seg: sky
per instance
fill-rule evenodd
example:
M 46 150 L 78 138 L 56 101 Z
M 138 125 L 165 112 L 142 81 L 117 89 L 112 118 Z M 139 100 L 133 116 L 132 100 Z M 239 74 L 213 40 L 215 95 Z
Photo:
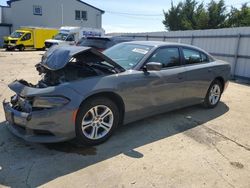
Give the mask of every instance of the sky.
M 164 26 L 161 21 L 164 19 L 163 14 L 163 10 L 168 10 L 171 5 L 171 0 L 126 0 L 122 1 L 116 0 L 84 0 L 84 2 L 88 3 L 101 9 L 105 11 L 105 13 L 103 16 L 103 27 L 107 33 L 114 32 L 144 32 L 161 31 L 165 30 Z M 225 4 L 229 7 L 231 6 L 240 7 L 244 3 L 250 0 L 239 0 L 235 1 L 229 0 L 225 0 Z M 0 5 L 6 5 L 6 0 L 0 0 Z M 197 0 L 200 2 L 208 3 L 211 0 Z M 173 0 L 173 4 L 178 4 L 179 0 Z

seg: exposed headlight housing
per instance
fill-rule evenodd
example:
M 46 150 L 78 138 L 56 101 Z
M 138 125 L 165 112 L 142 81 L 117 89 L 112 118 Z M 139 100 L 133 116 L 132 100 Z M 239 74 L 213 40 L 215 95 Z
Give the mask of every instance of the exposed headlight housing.
M 60 107 L 66 105 L 70 100 L 64 97 L 52 96 L 48 96 L 44 97 L 35 97 L 33 101 L 33 105 L 31 105 L 35 108 L 51 108 Z

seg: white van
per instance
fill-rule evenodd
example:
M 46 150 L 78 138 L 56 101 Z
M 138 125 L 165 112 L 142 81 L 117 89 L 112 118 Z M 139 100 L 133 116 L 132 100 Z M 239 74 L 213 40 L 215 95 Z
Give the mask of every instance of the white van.
M 50 48 L 53 45 L 74 45 L 83 37 L 97 36 L 99 37 L 104 35 L 105 33 L 106 32 L 102 29 L 98 29 L 82 27 L 71 27 L 67 26 L 65 27 L 61 27 L 58 34 L 51 39 L 46 40 L 45 42 L 45 46 L 46 48 Z

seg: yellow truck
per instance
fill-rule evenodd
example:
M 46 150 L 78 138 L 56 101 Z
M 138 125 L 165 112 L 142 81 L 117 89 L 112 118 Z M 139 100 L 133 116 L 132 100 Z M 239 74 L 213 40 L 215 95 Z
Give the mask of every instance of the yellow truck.
M 26 49 L 26 48 L 41 49 L 45 49 L 45 40 L 53 38 L 58 32 L 58 29 L 45 28 L 31 27 L 22 27 L 14 32 L 9 36 L 8 37 L 4 37 L 4 45 L 3 47 L 7 50 L 13 50 L 17 49 L 20 51 L 22 51 Z

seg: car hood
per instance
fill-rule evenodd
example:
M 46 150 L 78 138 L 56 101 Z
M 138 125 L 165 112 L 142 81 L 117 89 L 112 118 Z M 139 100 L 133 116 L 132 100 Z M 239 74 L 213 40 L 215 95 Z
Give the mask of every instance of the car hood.
M 66 41 L 53 39 L 48 39 L 44 42 L 57 43 L 66 43 Z
M 42 60 L 40 64 L 46 68 L 50 70 L 55 71 L 64 68 L 70 61 L 73 58 L 77 55 L 81 55 L 79 54 L 90 52 L 100 57 L 106 61 L 108 63 L 113 66 L 117 69 L 121 71 L 121 72 L 125 70 L 119 65 L 109 58 L 100 52 L 90 47 L 70 46 L 53 46 L 43 55 Z

